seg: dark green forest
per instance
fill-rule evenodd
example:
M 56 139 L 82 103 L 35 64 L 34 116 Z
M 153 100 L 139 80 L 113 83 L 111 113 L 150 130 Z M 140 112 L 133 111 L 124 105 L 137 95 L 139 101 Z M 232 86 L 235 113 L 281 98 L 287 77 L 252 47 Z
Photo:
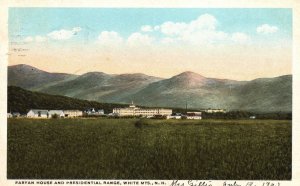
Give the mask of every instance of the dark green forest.
M 25 90 L 19 87 L 13 86 L 8 86 L 8 112 L 19 112 L 23 114 L 27 113 L 30 109 L 60 109 L 64 110 L 69 109 L 73 109 L 84 110 L 88 108 L 103 109 L 107 113 L 112 112 L 112 109 L 116 107 L 125 107 L 129 105 L 123 104 L 119 104 L 101 103 L 94 101 L 90 101 L 71 98 L 64 96 L 54 95 L 50 95 L 42 93 Z

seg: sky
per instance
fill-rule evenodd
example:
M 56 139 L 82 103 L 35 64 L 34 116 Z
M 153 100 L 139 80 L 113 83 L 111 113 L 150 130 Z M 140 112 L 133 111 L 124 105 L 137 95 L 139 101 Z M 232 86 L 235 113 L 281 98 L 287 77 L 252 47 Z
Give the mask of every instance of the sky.
M 241 80 L 249 80 L 262 77 L 273 77 L 292 73 L 292 9 L 196 9 L 144 8 L 16 8 L 9 8 L 9 14 L 9 65 L 26 64 L 51 72 L 61 72 L 77 74 L 81 74 L 92 71 L 99 71 L 111 74 L 134 73 L 140 73 L 167 78 L 185 71 L 192 71 L 207 77 Z

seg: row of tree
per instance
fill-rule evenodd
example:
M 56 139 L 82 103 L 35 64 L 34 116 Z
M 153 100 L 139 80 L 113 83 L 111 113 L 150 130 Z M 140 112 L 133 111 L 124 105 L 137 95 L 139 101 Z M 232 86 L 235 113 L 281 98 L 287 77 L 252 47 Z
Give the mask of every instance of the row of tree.
M 283 112 L 269 113 L 258 113 L 243 111 L 229 111 L 231 112 L 221 113 L 202 113 L 202 117 L 205 119 L 252 119 L 266 119 L 285 120 L 291 120 L 292 118 L 292 113 Z

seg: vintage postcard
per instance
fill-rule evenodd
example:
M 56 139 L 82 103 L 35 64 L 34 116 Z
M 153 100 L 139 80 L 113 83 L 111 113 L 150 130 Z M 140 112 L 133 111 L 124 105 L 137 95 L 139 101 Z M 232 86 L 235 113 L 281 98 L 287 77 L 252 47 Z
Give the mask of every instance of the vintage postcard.
M 196 2 L 153 4 L 148 1 L 137 5 L 132 2 L 61 2 L 56 4 L 52 2 L 16 2 L 5 3 L 2 22 L 5 29 L 1 37 L 6 44 L 1 47 L 4 61 L 1 65 L 3 95 L 1 137 L 3 159 L 1 185 L 114 185 L 215 186 L 266 186 L 299 185 L 299 115 L 299 99 L 295 97 L 299 92 L 296 86 L 299 81 L 299 59 L 296 53 L 299 46 L 299 8 L 294 1 L 275 5 L 270 2 L 244 3 L 228 5 L 217 3 L 213 6 Z

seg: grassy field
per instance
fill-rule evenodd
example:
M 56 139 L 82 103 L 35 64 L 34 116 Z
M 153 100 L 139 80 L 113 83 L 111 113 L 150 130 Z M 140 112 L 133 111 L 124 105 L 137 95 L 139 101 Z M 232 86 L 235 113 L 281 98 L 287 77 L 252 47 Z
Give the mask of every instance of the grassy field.
M 74 119 L 48 120 L 8 119 L 8 160 L 7 175 L 9 179 L 106 179 L 277 179 L 291 179 L 292 126 L 291 121 L 259 120 L 206 120 L 196 121 L 176 120 L 105 119 Z

